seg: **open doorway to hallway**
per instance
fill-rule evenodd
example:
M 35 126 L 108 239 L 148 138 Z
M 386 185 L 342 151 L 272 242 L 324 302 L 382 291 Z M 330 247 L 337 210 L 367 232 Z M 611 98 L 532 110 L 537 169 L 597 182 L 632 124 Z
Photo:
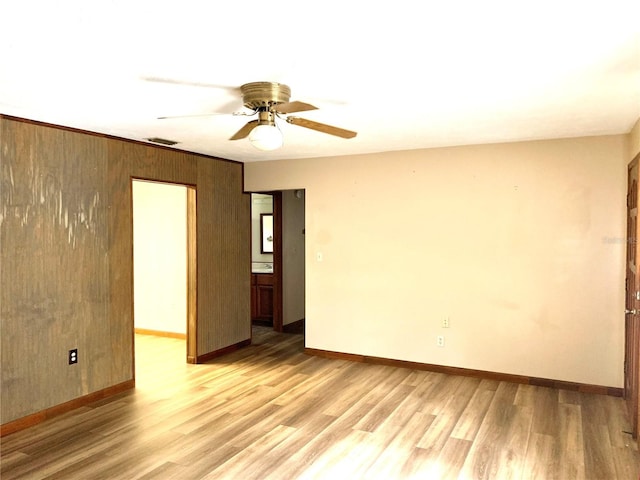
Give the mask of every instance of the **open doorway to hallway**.
M 138 343 L 140 336 L 150 337 L 168 337 L 183 342 L 185 355 L 179 361 L 183 363 L 189 360 L 189 345 L 194 344 L 195 318 L 195 289 L 193 267 L 195 260 L 195 187 L 141 180 L 132 180 L 134 292 L 134 329 Z M 136 369 L 143 364 L 136 357 Z
M 293 333 L 304 333 L 305 305 L 305 191 L 301 189 L 252 194 L 252 321 L 253 325 L 270 326 L 275 330 Z

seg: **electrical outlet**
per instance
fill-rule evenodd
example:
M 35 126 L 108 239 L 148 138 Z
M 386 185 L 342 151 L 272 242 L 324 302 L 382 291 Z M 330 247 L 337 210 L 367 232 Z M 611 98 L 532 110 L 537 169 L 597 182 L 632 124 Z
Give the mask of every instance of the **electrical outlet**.
M 442 327 L 445 328 L 449 328 L 450 326 L 450 321 L 449 317 L 445 317 L 442 321 Z
M 437 335 L 437 346 L 440 347 L 444 347 L 445 345 L 445 338 L 443 335 L 439 335 L 438 337 Z
M 73 349 L 68 351 L 68 361 L 69 365 L 75 364 L 78 363 L 78 353 L 77 349 Z

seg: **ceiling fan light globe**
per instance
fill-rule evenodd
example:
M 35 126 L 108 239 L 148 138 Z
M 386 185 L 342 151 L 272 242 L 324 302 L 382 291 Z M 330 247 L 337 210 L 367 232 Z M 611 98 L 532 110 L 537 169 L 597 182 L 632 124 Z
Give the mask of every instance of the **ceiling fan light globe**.
M 283 143 L 283 137 L 281 131 L 274 125 L 258 125 L 250 132 L 249 139 L 252 145 L 259 150 L 266 151 L 274 150 L 282 147 Z

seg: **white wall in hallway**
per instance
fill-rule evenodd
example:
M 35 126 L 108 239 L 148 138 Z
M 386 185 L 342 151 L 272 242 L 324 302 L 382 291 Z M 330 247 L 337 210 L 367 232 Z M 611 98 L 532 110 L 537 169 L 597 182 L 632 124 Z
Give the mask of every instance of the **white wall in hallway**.
M 135 328 L 186 334 L 187 302 L 187 187 L 146 181 L 133 181 L 134 255 L 134 322 Z

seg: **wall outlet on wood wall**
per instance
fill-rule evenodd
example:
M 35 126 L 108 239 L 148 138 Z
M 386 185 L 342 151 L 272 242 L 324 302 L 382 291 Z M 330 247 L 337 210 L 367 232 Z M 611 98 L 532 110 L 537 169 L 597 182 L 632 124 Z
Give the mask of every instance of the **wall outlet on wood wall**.
M 68 361 L 69 365 L 76 364 L 78 361 L 78 353 L 77 349 L 73 349 L 68 351 Z

